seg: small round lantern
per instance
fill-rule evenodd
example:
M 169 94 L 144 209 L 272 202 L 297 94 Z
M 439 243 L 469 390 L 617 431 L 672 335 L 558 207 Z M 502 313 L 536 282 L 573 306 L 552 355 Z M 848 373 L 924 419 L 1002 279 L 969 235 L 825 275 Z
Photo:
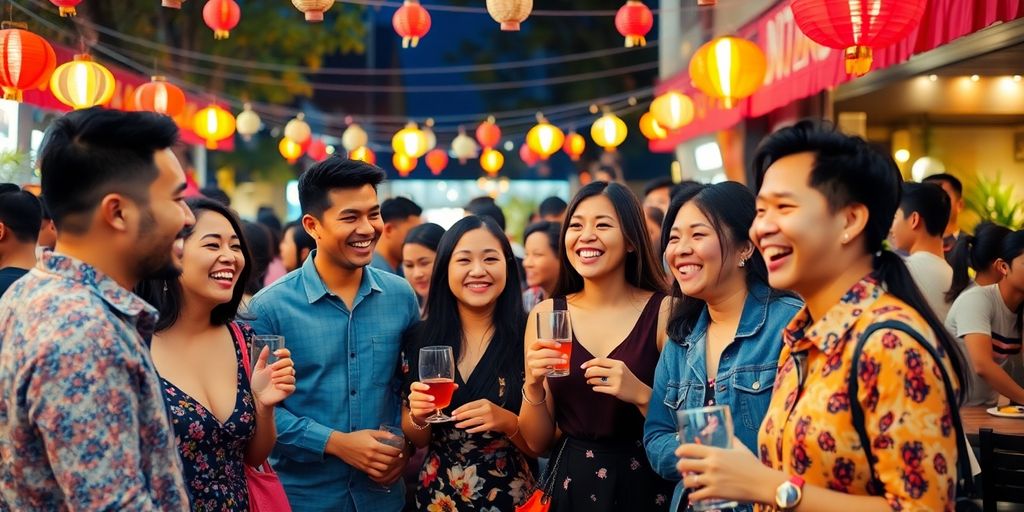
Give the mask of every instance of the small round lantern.
M 567 134 L 562 150 L 570 157 L 572 161 L 578 161 L 585 150 L 586 144 L 585 138 L 574 131 Z
M 368 136 L 364 129 L 357 123 L 351 123 L 345 130 L 342 135 L 342 145 L 347 151 L 351 152 L 368 144 Z
M 317 162 L 320 162 L 324 160 L 329 156 L 326 143 L 324 143 L 322 139 L 313 137 L 310 141 L 308 146 L 306 149 L 306 154 L 312 159 Z
M 107 68 L 93 61 L 89 55 L 80 54 L 74 56 L 74 60 L 57 67 L 50 79 L 51 92 L 58 101 L 75 109 L 84 109 L 108 103 L 114 95 L 115 81 L 113 75 Z
M 493 149 L 487 149 L 480 155 L 480 164 L 483 169 L 492 176 L 496 175 L 500 170 L 504 163 L 504 157 L 501 152 Z
M 501 31 L 519 31 L 521 23 L 527 19 L 531 12 L 533 7 L 533 0 L 486 0 L 486 5 L 488 12 L 494 20 L 500 23 Z
M 59 7 L 59 13 L 61 17 L 75 16 L 77 14 L 76 7 L 83 0 L 50 0 L 51 3 Z
M 426 138 L 428 151 L 435 149 L 437 145 L 437 139 L 436 135 L 432 129 L 434 123 L 433 119 L 428 118 L 424 126 L 421 130 Z
M 288 122 L 284 129 L 284 137 L 287 138 L 300 145 L 306 143 L 312 136 L 312 132 L 310 126 L 304 121 L 304 114 L 300 112 L 296 116 L 296 117 Z
M 177 9 L 181 9 L 184 0 L 162 0 L 161 5 L 166 8 Z
M 520 158 L 528 167 L 532 167 L 537 164 L 541 161 L 541 156 L 534 152 L 528 144 L 524 144 L 520 146 L 519 154 Z
M 689 73 L 694 85 L 707 95 L 721 100 L 726 108 L 732 108 L 737 102 L 754 94 L 763 84 L 766 68 L 766 61 L 764 53 L 755 43 L 741 38 L 727 36 L 714 39 L 700 47 L 694 55 L 689 65 Z
M 500 127 L 495 123 L 495 118 L 491 116 L 477 127 L 476 134 L 476 139 L 483 148 L 487 149 L 495 147 L 500 143 L 501 133 Z
M 463 165 L 470 159 L 478 157 L 479 147 L 474 139 L 465 133 L 464 129 L 460 126 L 458 135 L 452 140 L 451 149 L 453 154 Z
M 647 45 L 645 37 L 653 27 L 654 19 L 652 11 L 644 4 L 638 0 L 628 0 L 618 11 L 615 17 L 615 25 L 617 29 L 625 38 L 625 47 L 643 46 Z
M 640 131 L 648 140 L 659 140 L 667 138 L 668 133 L 659 123 L 651 112 L 647 112 L 642 115 L 639 122 Z
M 427 140 L 424 134 L 415 123 L 410 122 L 401 130 L 396 133 L 392 140 L 392 147 L 395 152 L 405 155 L 413 159 L 416 159 L 424 155 L 427 151 Z
M 617 147 L 625 140 L 628 130 L 624 121 L 612 113 L 606 112 L 603 116 L 594 122 L 591 128 L 591 136 L 596 143 L 607 151 L 615 151 Z
M 45 39 L 23 28 L 8 28 L 19 26 L 6 21 L 0 33 L 0 86 L 3 90 L 3 99 L 7 100 L 22 101 L 22 92 L 47 83 L 56 66 L 56 56 L 53 48 Z
M 303 156 L 304 151 L 301 145 L 294 142 L 287 138 L 283 137 L 279 143 L 279 153 L 287 160 L 289 164 L 294 164 Z
M 395 152 L 393 156 L 392 162 L 395 168 L 401 177 L 406 177 L 414 170 L 418 163 L 417 158 L 411 157 L 403 153 Z
M 529 130 L 526 137 L 526 144 L 532 152 L 542 160 L 546 160 L 552 155 L 562 148 L 565 137 L 562 131 L 558 128 L 548 123 L 546 119 L 540 114 L 537 114 L 538 124 Z
M 427 153 L 425 158 L 427 167 L 431 170 L 432 174 L 436 176 L 441 174 L 448 164 L 449 160 L 447 153 L 441 149 L 434 149 Z
M 402 43 L 402 48 L 416 47 L 420 39 L 428 33 L 431 26 L 431 17 L 427 10 L 420 4 L 418 0 L 405 0 L 402 5 L 394 14 L 392 20 L 393 27 L 396 33 L 403 38 Z
M 209 0 L 203 10 L 203 17 L 205 22 L 214 32 L 215 39 L 220 40 L 228 38 L 232 29 L 236 27 L 240 20 L 241 13 L 240 8 L 234 0 Z
M 206 147 L 209 149 L 216 149 L 219 142 L 233 136 L 235 129 L 235 118 L 228 112 L 222 108 L 216 105 L 211 105 L 197 112 L 193 118 L 193 131 L 200 137 L 206 140 Z
M 324 13 L 332 7 L 336 0 L 292 0 L 293 5 L 300 11 L 304 13 L 306 22 L 322 22 L 324 19 Z
M 178 115 L 184 111 L 186 101 L 184 92 L 178 87 L 166 81 L 164 76 L 153 76 L 150 82 L 142 85 L 136 90 L 134 98 L 136 109 L 154 112 L 173 117 Z
M 252 110 L 250 103 L 245 103 L 242 111 L 236 118 L 236 132 L 240 135 L 247 141 L 251 140 L 254 135 L 258 133 L 261 128 L 262 124 L 261 120 L 256 112 Z
M 676 130 L 692 122 L 694 115 L 694 105 L 692 100 L 687 95 L 674 91 L 670 91 L 655 98 L 650 106 L 650 113 L 658 125 L 667 130 Z
M 349 151 L 349 159 L 361 161 L 372 165 L 376 165 L 376 154 L 366 146 L 362 146 Z

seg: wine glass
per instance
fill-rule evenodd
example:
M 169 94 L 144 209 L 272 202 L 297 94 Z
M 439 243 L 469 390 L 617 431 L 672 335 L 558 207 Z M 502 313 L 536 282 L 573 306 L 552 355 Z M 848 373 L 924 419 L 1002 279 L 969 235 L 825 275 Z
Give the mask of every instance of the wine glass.
M 421 349 L 419 353 L 419 379 L 421 383 L 426 384 L 429 388 L 428 393 L 434 397 L 434 404 L 437 410 L 435 414 L 425 419 L 429 423 L 440 423 L 452 421 L 451 417 L 444 414 L 442 410 L 450 405 L 455 386 L 454 377 L 454 360 L 452 348 L 448 346 L 429 346 Z
M 680 410 L 677 414 L 680 441 L 685 444 L 697 444 L 721 448 L 731 448 L 734 430 L 729 406 L 725 405 L 714 406 Z M 706 499 L 691 503 L 692 509 L 696 511 L 704 511 L 735 508 L 739 506 L 738 502 L 730 500 Z

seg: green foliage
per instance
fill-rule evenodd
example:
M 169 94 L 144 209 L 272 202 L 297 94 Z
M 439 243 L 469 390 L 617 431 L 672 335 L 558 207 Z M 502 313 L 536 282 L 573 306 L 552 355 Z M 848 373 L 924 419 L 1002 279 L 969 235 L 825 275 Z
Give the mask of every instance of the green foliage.
M 33 183 L 38 183 L 38 176 L 35 170 L 33 170 L 30 164 L 30 159 L 28 154 L 14 151 L 9 151 L 0 153 L 0 183 L 11 183 L 22 185 Z
M 1001 173 L 997 173 L 995 178 L 988 178 L 979 174 L 976 183 L 970 187 L 965 197 L 966 208 L 975 213 L 983 220 L 987 220 L 1016 230 L 1024 227 L 1024 205 L 1016 197 L 1013 184 L 1003 184 Z

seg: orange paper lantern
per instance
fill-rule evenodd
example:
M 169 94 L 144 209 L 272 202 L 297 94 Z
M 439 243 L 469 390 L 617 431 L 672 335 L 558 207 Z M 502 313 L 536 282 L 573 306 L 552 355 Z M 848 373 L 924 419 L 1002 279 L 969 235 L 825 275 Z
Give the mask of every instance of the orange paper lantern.
M 494 117 L 488 117 L 488 119 L 479 125 L 476 131 L 476 139 L 483 148 L 487 149 L 495 147 L 500 143 L 501 133 L 500 127 L 496 123 Z
M 670 91 L 655 98 L 650 106 L 650 112 L 657 124 L 667 130 L 676 130 L 692 122 L 695 112 L 693 101 L 687 95 L 674 91 Z
M 757 44 L 742 38 L 727 36 L 714 39 L 700 47 L 694 55 L 689 65 L 689 73 L 694 85 L 707 95 L 721 100 L 726 108 L 732 108 L 737 102 L 754 94 L 763 84 L 766 68 L 766 57 Z
M 440 175 L 449 163 L 449 158 L 446 152 L 440 149 L 434 149 L 427 153 L 425 158 L 427 166 L 435 176 Z
M 59 13 L 61 17 L 75 16 L 77 14 L 76 7 L 83 0 L 50 0 L 51 3 L 59 7 Z
M 376 156 L 374 152 L 366 146 L 362 146 L 352 150 L 349 154 L 349 159 L 361 161 L 372 165 L 376 165 Z
M 75 109 L 83 109 L 106 104 L 112 99 L 116 82 L 111 72 L 105 67 L 93 61 L 89 55 L 80 54 L 74 56 L 74 60 L 57 67 L 51 76 L 50 83 L 51 92 L 57 100 Z
M 414 170 L 418 163 L 417 159 L 409 156 L 403 153 L 396 152 L 393 155 L 392 163 L 400 176 L 405 177 L 409 175 Z
M 519 154 L 520 158 L 528 167 L 532 167 L 540 162 L 541 157 L 531 149 L 529 145 L 524 144 L 520 146 Z
M 177 9 L 181 9 L 184 0 L 162 0 L 161 5 L 166 8 Z
M 575 132 L 570 132 L 566 137 L 562 150 L 570 157 L 572 161 L 578 161 L 585 149 L 586 145 L 585 137 Z
M 166 81 L 165 77 L 159 76 L 153 76 L 151 82 L 141 85 L 135 92 L 135 105 L 138 110 L 149 111 L 175 117 L 184 111 L 186 101 L 184 93 L 180 88 Z
M 654 19 L 652 11 L 644 4 L 638 0 L 628 0 L 618 11 L 615 17 L 615 25 L 617 29 L 625 38 L 625 47 L 646 46 L 646 41 L 645 37 L 653 27 Z
M 596 143 L 607 151 L 612 152 L 624 141 L 628 133 L 628 129 L 624 121 L 613 113 L 606 112 L 603 116 L 594 122 L 591 128 L 591 136 Z
M 301 145 L 294 142 L 287 138 L 283 137 L 282 138 L 279 143 L 279 153 L 287 160 L 289 164 L 294 164 L 302 157 L 304 150 Z
M 240 8 L 234 0 L 209 0 L 203 10 L 203 17 L 205 22 L 214 32 L 214 37 L 219 40 L 228 38 L 232 29 L 236 27 L 240 20 Z
M 429 12 L 420 4 L 418 0 L 405 0 L 402 5 L 394 14 L 392 20 L 393 27 L 397 34 L 403 37 L 402 48 L 416 47 L 420 39 L 427 34 L 431 26 L 431 18 Z
M 660 125 L 651 112 L 647 112 L 642 115 L 639 122 L 639 126 L 642 134 L 650 140 L 659 140 L 667 138 L 668 132 Z
M 329 155 L 327 151 L 327 145 L 319 138 L 311 138 L 305 153 L 312 159 L 317 162 L 321 162 L 326 159 Z
M 501 152 L 493 149 L 487 149 L 480 155 L 480 162 L 481 166 L 486 172 L 492 176 L 496 175 L 500 170 L 504 163 L 504 157 Z
M 4 29 L 0 31 L 0 86 L 3 90 L 3 99 L 22 102 L 22 92 L 47 83 L 56 66 L 56 56 L 53 48 L 45 39 L 27 30 L 20 28 L 5 28 L 10 25 L 5 22 Z
M 222 108 L 216 105 L 210 105 L 195 114 L 193 118 L 193 130 L 197 135 L 206 140 L 206 147 L 209 149 L 216 149 L 219 142 L 232 136 L 235 131 L 235 118 L 228 112 Z
M 544 117 L 538 114 L 538 124 L 530 129 L 526 137 L 526 144 L 532 152 L 542 160 L 546 160 L 561 148 L 565 139 L 563 132 L 558 128 L 548 123 Z

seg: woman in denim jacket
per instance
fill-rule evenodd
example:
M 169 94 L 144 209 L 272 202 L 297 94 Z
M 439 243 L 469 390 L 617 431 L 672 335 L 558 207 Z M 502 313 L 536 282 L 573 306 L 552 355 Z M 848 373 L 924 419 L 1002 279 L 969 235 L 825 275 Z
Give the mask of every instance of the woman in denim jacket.
M 666 260 L 676 283 L 673 289 L 676 299 L 669 327 L 670 342 L 666 344 L 657 367 L 644 436 L 645 447 L 653 468 L 664 478 L 678 481 L 681 477 L 676 468 L 678 460 L 674 453 L 678 446 L 676 412 L 683 409 L 714 405 L 728 405 L 732 413 L 736 437 L 752 450 L 756 448 L 758 431 L 770 401 L 782 343 L 782 331 L 803 304 L 794 296 L 771 289 L 767 283 L 767 270 L 763 258 L 750 241 L 748 232 L 755 216 L 755 198 L 748 188 L 733 181 L 687 190 L 673 198 L 665 219 L 662 240 Z M 675 490 L 670 511 L 685 509 L 684 489 L 681 482 Z

